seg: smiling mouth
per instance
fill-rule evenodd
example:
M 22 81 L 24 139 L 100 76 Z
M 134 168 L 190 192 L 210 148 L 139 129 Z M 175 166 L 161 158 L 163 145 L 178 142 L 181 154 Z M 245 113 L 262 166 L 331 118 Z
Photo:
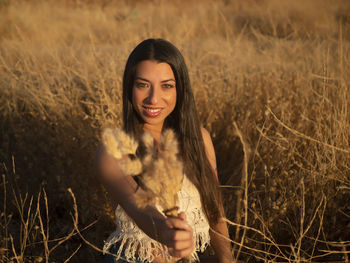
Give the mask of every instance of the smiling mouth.
M 153 118 L 154 118 L 161 114 L 161 113 L 163 109 L 164 108 L 159 108 L 149 107 L 143 106 L 143 113 L 147 116 Z

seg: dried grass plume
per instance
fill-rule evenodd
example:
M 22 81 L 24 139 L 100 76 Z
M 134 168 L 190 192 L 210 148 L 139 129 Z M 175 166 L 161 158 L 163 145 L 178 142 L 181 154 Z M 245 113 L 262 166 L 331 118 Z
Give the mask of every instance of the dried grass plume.
M 178 200 L 177 193 L 181 188 L 183 177 L 183 164 L 178 158 L 178 143 L 172 130 L 167 130 L 162 134 L 160 143 L 159 152 L 150 133 L 144 133 L 142 140 L 146 149 L 146 153 L 142 161 L 136 156 L 138 143 L 121 129 L 117 128 L 106 128 L 102 134 L 102 141 L 106 148 L 108 153 L 120 161 L 119 165 L 125 174 L 132 175 L 140 175 L 143 191 L 136 195 L 135 200 L 136 204 L 140 207 L 144 207 L 152 203 L 158 202 L 160 206 L 164 209 L 164 213 L 168 216 L 178 216 Z
M 130 156 L 136 156 L 136 152 L 138 145 L 138 143 L 121 129 L 117 128 L 114 129 L 110 128 L 106 128 L 102 134 L 102 141 L 107 150 L 108 153 L 118 160 L 122 159 L 119 164 L 123 172 L 129 175 L 139 175 L 142 171 L 142 164 L 140 160 L 136 158 L 131 159 Z

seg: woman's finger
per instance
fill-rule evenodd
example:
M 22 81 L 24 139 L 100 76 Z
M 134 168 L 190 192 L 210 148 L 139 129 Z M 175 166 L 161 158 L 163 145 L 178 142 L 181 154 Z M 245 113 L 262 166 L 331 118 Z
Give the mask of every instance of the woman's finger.
M 190 226 L 182 220 L 180 219 L 167 218 L 167 219 L 163 221 L 164 223 L 159 230 L 158 235 L 159 241 L 164 244 L 168 246 L 169 246 L 173 245 L 173 241 L 179 240 L 177 241 L 190 240 L 193 238 L 193 232 Z
M 192 239 L 186 239 L 188 240 L 176 241 L 172 241 L 168 247 L 169 247 L 174 250 L 180 250 L 178 251 L 193 247 L 194 245 L 194 243 Z
M 177 242 L 186 242 L 193 243 L 193 236 L 192 232 L 188 231 L 178 230 L 170 230 L 168 231 L 163 233 L 164 240 L 164 244 L 169 247 L 173 247 L 176 246 Z
M 186 214 L 184 212 L 180 212 L 178 215 L 178 217 L 185 221 L 186 221 Z
M 187 240 L 192 241 L 193 239 L 193 235 L 191 231 L 175 230 L 170 230 L 169 232 L 168 239 L 170 242 L 187 241 Z
M 171 229 L 180 229 L 188 231 L 192 231 L 192 229 L 188 223 L 184 220 L 182 218 L 176 217 L 168 217 L 165 221 L 166 226 Z
M 179 249 L 169 248 L 169 254 L 174 257 L 181 258 L 187 257 L 187 256 L 191 255 L 194 250 L 194 246 L 193 244 L 190 246 L 186 247 L 183 249 Z

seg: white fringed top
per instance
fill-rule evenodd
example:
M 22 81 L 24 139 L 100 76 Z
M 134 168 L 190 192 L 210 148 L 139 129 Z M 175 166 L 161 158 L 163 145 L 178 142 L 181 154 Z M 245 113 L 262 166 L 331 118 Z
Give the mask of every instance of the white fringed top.
M 148 262 L 152 262 L 155 257 L 162 257 L 167 261 L 171 260 L 167 247 L 156 241 L 145 234 L 125 212 L 121 206 L 118 206 L 115 212 L 117 228 L 109 237 L 105 243 L 103 250 L 108 251 L 111 246 L 117 242 L 120 242 L 120 248 L 116 255 L 120 256 L 123 249 L 126 258 L 132 261 L 139 260 Z M 205 215 L 202 209 L 199 193 L 197 189 L 188 178 L 184 176 L 182 187 L 178 193 L 179 201 L 179 211 L 186 213 L 186 220 L 193 230 L 193 239 L 195 240 L 196 246 L 195 252 L 204 252 L 210 241 L 209 230 L 209 224 Z M 162 207 L 156 206 L 157 210 L 164 215 Z

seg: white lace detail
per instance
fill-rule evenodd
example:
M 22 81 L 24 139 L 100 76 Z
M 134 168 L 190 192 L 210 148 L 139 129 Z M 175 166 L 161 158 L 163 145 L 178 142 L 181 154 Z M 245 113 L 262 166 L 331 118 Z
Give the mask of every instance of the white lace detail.
M 103 250 L 108 251 L 113 244 L 120 241 L 120 247 L 117 253 L 119 257 L 123 249 L 126 257 L 130 260 L 139 260 L 151 262 L 157 257 L 161 256 L 167 261 L 171 259 L 167 247 L 152 239 L 143 232 L 125 212 L 121 206 L 118 206 L 115 212 L 117 229 L 109 237 L 105 243 Z M 193 237 L 196 243 L 195 253 L 204 251 L 210 242 L 209 229 L 209 224 L 201 206 L 200 196 L 197 189 L 188 178 L 184 176 L 182 187 L 178 194 L 179 200 L 179 210 L 185 213 L 188 224 L 193 228 Z M 163 214 L 161 207 L 156 206 L 159 211 Z

